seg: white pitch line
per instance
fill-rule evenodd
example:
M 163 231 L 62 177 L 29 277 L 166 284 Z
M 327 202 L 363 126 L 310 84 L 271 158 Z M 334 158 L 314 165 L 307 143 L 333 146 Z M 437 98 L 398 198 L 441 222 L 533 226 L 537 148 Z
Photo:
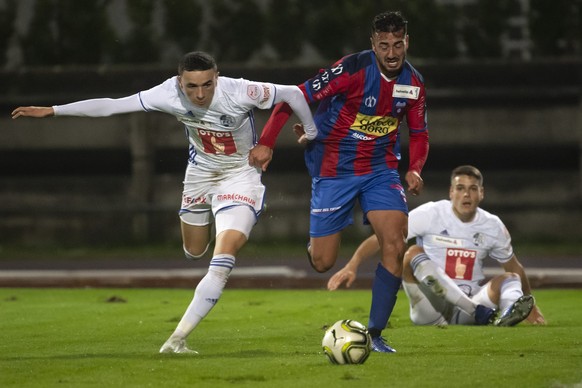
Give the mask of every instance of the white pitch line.
M 127 277 L 150 278 L 170 277 L 183 278 L 193 278 L 202 277 L 207 273 L 207 269 L 96 269 L 68 270 L 0 270 L 0 279 L 22 279 L 34 277 L 51 278 L 108 278 Z M 236 277 L 274 277 L 297 278 L 303 278 L 307 277 L 307 272 L 303 270 L 297 270 L 287 266 L 261 266 L 259 267 L 242 267 L 233 269 L 231 276 Z
M 27 279 L 35 278 L 39 279 L 60 279 L 64 278 L 75 279 L 106 279 L 133 278 L 149 279 L 172 278 L 190 279 L 203 277 L 207 272 L 206 268 L 194 269 L 163 269 L 72 269 L 50 270 L 0 270 L 0 282 L 4 280 Z M 313 276 L 320 275 L 313 272 L 294 268 L 287 266 L 258 266 L 254 267 L 236 267 L 232 272 L 231 276 L 236 277 L 280 278 L 303 279 L 309 277 L 311 272 Z M 554 282 L 563 283 L 582 283 L 582 268 L 537 268 L 533 267 L 525 269 L 529 279 L 547 279 L 552 278 Z M 491 277 L 503 273 L 502 268 L 484 268 L 485 277 Z M 369 277 L 373 275 L 360 274 L 360 278 Z

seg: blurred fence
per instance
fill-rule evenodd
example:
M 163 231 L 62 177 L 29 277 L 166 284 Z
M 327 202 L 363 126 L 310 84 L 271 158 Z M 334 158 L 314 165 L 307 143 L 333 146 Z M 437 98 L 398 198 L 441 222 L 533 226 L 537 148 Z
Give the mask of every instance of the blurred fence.
M 95 97 L 120 97 L 153 86 L 172 74 L 172 70 L 97 70 L 85 69 L 67 72 L 52 70 L 0 73 L 0 84 L 5 91 L 0 96 L 0 105 L 5 113 L 0 120 L 0 244 L 114 244 L 130 242 L 163 242 L 179 240 L 178 210 L 187 155 L 187 145 L 182 126 L 172 117 L 157 113 L 140 113 L 96 119 L 83 118 L 21 119 L 11 121 L 9 112 L 17 105 L 48 105 Z M 449 170 L 460 164 L 475 164 L 485 175 L 486 197 L 483 207 L 500 215 L 515 237 L 550 238 L 579 241 L 582 236 L 582 62 L 503 64 L 423 64 L 418 67 L 427 80 L 431 149 L 424 172 L 425 192 L 419 197 L 409 197 L 411 209 L 422 202 L 447 198 Z M 269 170 L 262 179 L 267 187 L 266 209 L 253 233 L 253 240 L 305 239 L 308 234 L 310 182 L 303 164 L 303 156 L 288 125 L 282 132 Z M 223 75 L 285 83 L 298 83 L 316 72 L 313 68 L 268 69 L 254 68 L 222 68 Z M 359 239 L 370 233 L 357 214 L 346 238 Z M 258 129 L 266 122 L 269 112 L 256 113 Z M 402 137 L 404 154 L 403 166 L 407 166 L 405 132 Z

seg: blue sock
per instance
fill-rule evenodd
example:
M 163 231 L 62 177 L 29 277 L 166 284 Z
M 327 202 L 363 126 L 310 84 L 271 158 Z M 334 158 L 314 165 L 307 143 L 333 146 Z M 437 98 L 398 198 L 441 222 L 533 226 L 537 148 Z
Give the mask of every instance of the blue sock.
M 387 324 L 396 302 L 398 292 L 402 283 L 402 279 L 395 276 L 387 270 L 379 263 L 376 270 L 372 290 L 372 300 L 369 318 L 368 327 L 371 337 L 378 337 Z

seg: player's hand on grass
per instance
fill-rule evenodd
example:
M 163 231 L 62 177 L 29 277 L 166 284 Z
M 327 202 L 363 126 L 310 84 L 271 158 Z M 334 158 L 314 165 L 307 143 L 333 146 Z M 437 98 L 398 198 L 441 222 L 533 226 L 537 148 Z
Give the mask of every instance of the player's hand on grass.
M 333 291 L 337 289 L 344 283 L 345 283 L 346 288 L 352 287 L 351 286 L 356 279 L 356 272 L 347 267 L 344 267 L 333 275 L 329 280 L 327 284 L 328 290 Z
M 534 305 L 534 306 L 528 317 L 527 316 L 526 321 L 532 324 L 537 325 L 545 325 L 546 323 L 545 319 L 541 311 L 537 305 Z
M 257 144 L 255 147 L 250 150 L 249 157 L 249 165 L 259 168 L 263 171 L 266 171 L 267 168 L 272 159 L 273 151 L 270 147 L 261 144 Z
M 420 176 L 416 171 L 408 171 L 405 176 L 405 179 L 407 183 L 408 187 L 408 191 L 413 195 L 419 195 L 423 188 L 424 183 L 422 178 Z
M 19 107 L 13 110 L 11 114 L 13 119 L 20 117 L 32 117 L 41 118 L 45 117 L 54 116 L 54 111 L 52 107 L 46 107 L 28 106 L 26 107 Z

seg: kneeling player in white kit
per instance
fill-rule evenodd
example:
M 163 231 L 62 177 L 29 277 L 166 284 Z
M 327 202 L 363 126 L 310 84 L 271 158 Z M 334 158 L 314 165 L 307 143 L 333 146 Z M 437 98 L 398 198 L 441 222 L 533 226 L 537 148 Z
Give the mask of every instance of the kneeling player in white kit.
M 410 317 L 413 323 L 419 325 L 472 324 L 491 324 L 501 326 L 512 326 L 526 319 L 535 324 L 545 324 L 545 319 L 534 301 L 529 282 L 523 267 L 514 254 L 509 233 L 499 218 L 478 207 L 484 197 L 483 178 L 479 170 L 472 166 L 459 166 L 452 171 L 449 199 L 423 204 L 410 212 L 408 224 L 408 240 L 416 237 L 416 245 L 410 246 L 404 257 L 403 286 L 410 302 Z M 375 254 L 379 248 L 376 236 L 372 235 L 360 245 L 348 263 L 328 280 L 328 289 L 335 290 L 344 282 L 349 287 L 355 279 L 358 266 L 364 259 Z M 506 273 L 494 277 L 484 285 L 483 261 L 487 256 L 500 263 Z
M 190 148 L 180 212 L 183 246 L 186 257 L 193 259 L 202 258 L 213 239 L 209 232 L 214 218 L 216 231 L 216 243 L 208 271 L 197 287 L 193 299 L 174 332 L 159 350 L 163 353 L 197 353 L 186 346 L 186 338 L 219 300 L 235 261 L 236 254 L 243 247 L 263 207 L 264 187 L 261 182 L 261 170 L 249 165 L 249 151 L 256 145 L 257 137 L 254 126 L 253 108 L 270 109 L 274 104 L 285 102 L 289 104 L 307 129 L 305 136 L 298 140 L 303 144 L 316 137 L 317 131 L 309 108 L 299 88 L 293 85 L 278 85 L 219 76 L 215 59 L 203 52 L 192 52 L 185 55 L 179 64 L 177 75 L 152 88 L 127 97 L 115 99 L 93 99 L 53 107 L 18 107 L 12 113 L 12 118 L 25 117 L 73 116 L 103 117 L 121 113 L 158 111 L 173 115 L 185 125 Z

